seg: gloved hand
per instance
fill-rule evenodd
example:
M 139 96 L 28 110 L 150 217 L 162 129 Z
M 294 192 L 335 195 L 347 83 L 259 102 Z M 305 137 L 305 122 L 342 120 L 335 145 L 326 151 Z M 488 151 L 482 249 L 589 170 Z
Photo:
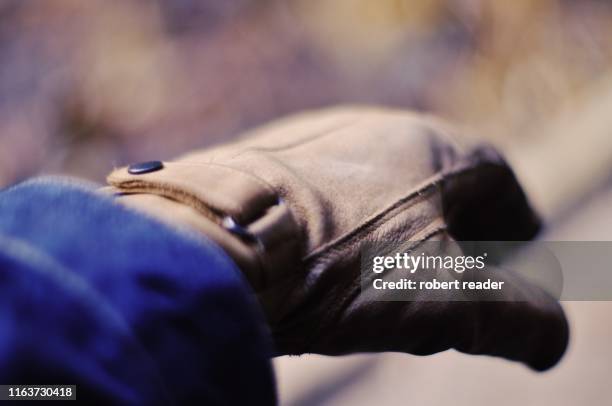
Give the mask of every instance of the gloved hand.
M 319 353 L 333 355 L 367 351 L 399 351 L 417 354 L 428 354 L 452 348 L 468 353 L 494 355 L 524 362 L 537 370 L 553 366 L 563 354 L 568 340 L 568 326 L 560 305 L 544 292 L 516 278 L 508 278 L 510 301 L 489 302 L 476 299 L 468 302 L 438 301 L 384 302 L 365 294 L 360 287 L 360 254 L 367 241 L 484 240 L 529 240 L 535 235 L 540 226 L 510 168 L 491 147 L 466 139 L 444 123 L 427 116 L 400 111 L 365 108 L 341 108 L 303 114 L 280 121 L 248 133 L 233 143 L 191 153 L 171 162 L 118 169 L 107 180 L 121 196 L 119 201 L 150 212 L 167 222 L 191 225 L 219 243 L 236 261 L 255 290 L 267 316 L 279 354 Z

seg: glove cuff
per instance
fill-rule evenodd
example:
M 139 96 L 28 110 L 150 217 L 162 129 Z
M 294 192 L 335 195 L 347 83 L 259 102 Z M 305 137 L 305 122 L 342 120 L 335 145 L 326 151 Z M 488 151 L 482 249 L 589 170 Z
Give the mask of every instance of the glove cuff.
M 299 266 L 301 255 L 301 233 L 292 213 L 283 200 L 279 198 L 271 187 L 252 175 L 220 165 L 189 165 L 173 162 L 164 162 L 159 169 L 148 173 L 132 174 L 128 168 L 117 169 L 110 174 L 107 180 L 121 203 L 146 212 L 172 225 L 183 224 L 202 232 L 222 247 L 235 261 L 245 274 L 256 292 L 274 285 L 276 279 L 283 277 L 284 273 Z

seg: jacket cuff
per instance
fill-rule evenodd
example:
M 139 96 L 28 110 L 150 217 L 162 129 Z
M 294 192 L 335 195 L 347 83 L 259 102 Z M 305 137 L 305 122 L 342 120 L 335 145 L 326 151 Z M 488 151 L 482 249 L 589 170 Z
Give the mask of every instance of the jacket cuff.
M 30 378 L 41 381 L 63 377 L 63 384 L 77 384 L 79 399 L 105 400 L 110 399 L 130 403 L 186 402 L 241 404 L 257 399 L 268 405 L 275 402 L 274 379 L 269 359 L 271 350 L 267 327 L 252 293 L 234 264 L 220 248 L 202 236 L 179 231 L 117 204 L 110 198 L 94 192 L 92 187 L 57 178 L 43 178 L 18 185 L 0 192 L 0 268 L 5 276 L 0 284 L 3 310 L 0 314 L 4 334 L 0 337 L 0 377 L 3 382 L 26 381 Z

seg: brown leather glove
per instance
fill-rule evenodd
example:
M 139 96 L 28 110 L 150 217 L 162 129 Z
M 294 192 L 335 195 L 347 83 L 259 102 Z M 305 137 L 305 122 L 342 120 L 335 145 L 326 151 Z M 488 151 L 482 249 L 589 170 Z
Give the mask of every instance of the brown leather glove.
M 363 351 L 401 351 L 416 354 L 428 354 L 452 348 L 469 353 L 495 355 L 521 361 L 539 370 L 553 366 L 563 354 L 568 338 L 568 326 L 560 305 L 543 291 L 511 278 L 513 301 L 454 301 L 383 302 L 365 296 L 360 288 L 360 254 L 366 241 L 481 240 L 531 240 L 540 226 L 510 168 L 491 147 L 470 141 L 434 118 L 401 111 L 366 108 L 341 108 L 301 114 L 250 132 L 233 143 L 195 152 L 151 168 L 121 168 L 107 178 L 124 203 L 145 210 L 168 222 L 186 224 L 206 234 L 222 246 L 236 261 L 253 287 L 267 315 L 279 354 L 321 353 L 334 355 Z

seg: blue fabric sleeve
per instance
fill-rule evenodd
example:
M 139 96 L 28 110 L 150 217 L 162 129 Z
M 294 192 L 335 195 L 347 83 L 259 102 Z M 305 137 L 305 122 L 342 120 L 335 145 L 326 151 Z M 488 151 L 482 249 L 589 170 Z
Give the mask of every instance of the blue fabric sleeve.
M 220 248 L 202 237 L 173 229 L 116 204 L 111 199 L 94 193 L 91 188 L 61 179 L 37 179 L 0 191 L 0 384 L 77 384 L 77 399 L 99 404 L 275 404 L 274 376 L 270 364 L 271 347 L 263 318 L 251 292 L 233 263 Z

